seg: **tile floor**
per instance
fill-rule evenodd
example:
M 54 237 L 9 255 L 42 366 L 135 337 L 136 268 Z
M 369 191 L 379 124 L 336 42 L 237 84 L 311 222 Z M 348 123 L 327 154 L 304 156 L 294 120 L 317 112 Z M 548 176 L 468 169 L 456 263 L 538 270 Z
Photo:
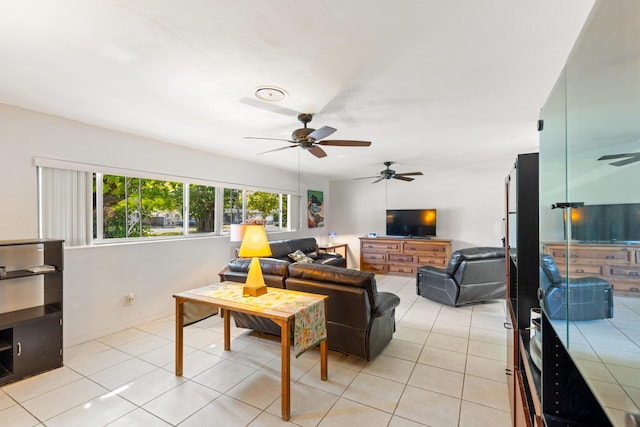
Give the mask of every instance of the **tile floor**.
M 329 356 L 329 381 L 319 380 L 319 353 L 311 350 L 299 358 L 291 357 L 292 397 L 290 423 L 283 422 L 280 417 L 280 341 L 242 329 L 233 328 L 232 351 L 223 351 L 222 319 L 217 315 L 185 329 L 185 368 L 183 377 L 174 376 L 174 317 L 170 316 L 64 350 L 64 367 L 0 388 L 0 426 L 197 426 L 212 425 L 235 426 L 380 426 L 497 427 L 510 425 L 509 401 L 505 376 L 506 334 L 503 327 L 505 307 L 503 301 L 458 308 L 444 306 L 415 295 L 415 278 L 378 275 L 378 289 L 396 293 L 402 299 L 396 313 L 397 332 L 385 352 L 370 362 L 332 352 Z

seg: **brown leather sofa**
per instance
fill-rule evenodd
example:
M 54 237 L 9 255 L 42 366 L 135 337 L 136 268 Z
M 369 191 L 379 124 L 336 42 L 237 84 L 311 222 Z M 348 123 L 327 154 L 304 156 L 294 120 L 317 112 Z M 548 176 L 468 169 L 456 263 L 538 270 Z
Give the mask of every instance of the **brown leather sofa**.
M 295 261 L 288 255 L 298 250 L 302 251 L 306 256 L 312 259 L 314 264 L 331 265 L 341 267 L 346 267 L 346 259 L 339 254 L 328 252 L 320 252 L 315 238 L 304 238 L 273 241 L 269 243 L 272 254 L 269 258 L 260 258 L 260 262 L 265 282 L 269 286 L 283 288 L 285 279 L 288 274 L 288 266 Z M 251 259 L 247 258 L 236 258 L 229 261 L 226 268 L 218 274 L 221 281 L 245 282 Z
M 293 290 L 321 294 L 329 296 L 327 317 L 328 333 L 328 347 L 333 350 L 370 360 L 379 354 L 392 338 L 395 331 L 395 309 L 400 303 L 399 297 L 394 294 L 386 292 L 378 292 L 374 274 L 330 265 L 301 263 L 292 263 L 287 267 L 288 273 L 284 280 L 283 287 Z M 241 313 L 233 313 L 236 326 L 251 329 L 276 335 L 280 335 L 280 328 L 270 320 Z

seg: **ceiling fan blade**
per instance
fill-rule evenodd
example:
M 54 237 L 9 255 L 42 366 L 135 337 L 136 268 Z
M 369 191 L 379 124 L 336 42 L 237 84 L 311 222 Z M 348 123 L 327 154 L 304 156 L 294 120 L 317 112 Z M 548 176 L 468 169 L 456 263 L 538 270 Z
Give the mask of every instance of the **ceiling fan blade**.
M 376 178 L 380 178 L 380 176 L 378 175 L 375 176 L 363 177 L 358 178 L 354 178 L 354 180 L 371 179 Z
M 309 152 L 318 158 L 322 158 L 327 156 L 326 152 L 321 148 L 315 145 L 308 149 Z
M 423 175 L 423 173 L 421 172 L 411 172 L 409 173 L 397 173 L 396 176 L 412 176 Z
M 640 157 L 639 156 L 628 158 L 624 160 L 617 161 L 610 163 L 610 165 L 617 166 L 622 166 L 640 161 Z
M 249 139 L 266 140 L 283 141 L 293 143 L 295 143 L 295 141 L 290 140 L 286 139 L 274 138 L 253 137 L 243 137 L 243 139 Z
M 299 113 L 298 112 L 279 105 L 255 99 L 245 97 L 240 99 L 239 102 L 253 107 L 272 112 L 285 115 L 290 116 L 296 117 Z
M 310 133 L 307 137 L 316 141 L 318 141 L 336 132 L 336 129 L 331 127 L 326 126 L 322 126 L 324 127 L 317 129 Z
M 413 178 L 405 177 L 398 174 L 397 174 L 393 176 L 392 177 L 392 178 L 405 181 L 412 181 L 415 179 Z
M 372 182 L 372 184 L 374 184 L 383 180 L 384 179 L 386 178 L 383 177 L 379 177 L 379 178 Z
M 353 147 L 362 146 L 370 146 L 372 142 L 368 141 L 343 140 L 325 140 L 321 141 L 317 141 L 316 144 L 324 145 L 329 146 L 355 146 Z
M 299 145 L 295 144 L 293 145 L 270 150 L 263 152 L 257 154 L 260 155 L 261 155 L 273 152 L 278 151 L 284 150 L 290 148 L 294 148 L 298 146 Z

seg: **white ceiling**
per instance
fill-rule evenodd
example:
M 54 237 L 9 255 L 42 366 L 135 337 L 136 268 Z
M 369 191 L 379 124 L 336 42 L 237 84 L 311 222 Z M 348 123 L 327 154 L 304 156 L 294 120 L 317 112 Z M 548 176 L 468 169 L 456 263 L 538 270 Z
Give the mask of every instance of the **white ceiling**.
M 394 161 L 397 172 L 428 171 L 456 167 L 479 169 L 502 161 L 506 172 L 515 153 L 537 151 L 537 117 L 591 8 L 593 0 L 413 0 L 387 1 L 365 0 L 1 0 L 0 5 L 0 102 L 164 141 L 296 170 L 301 169 L 337 180 L 373 175 L 383 169 L 383 161 Z M 245 136 L 289 139 L 292 131 L 302 126 L 295 117 L 298 112 L 316 113 L 310 127 L 331 126 L 339 130 L 327 139 L 372 140 L 370 148 L 325 147 L 328 157 L 320 159 L 294 148 L 257 156 L 260 152 L 288 145 L 277 141 L 247 140 Z M 254 89 L 265 84 L 284 88 L 290 96 L 280 104 L 267 103 L 254 99 Z

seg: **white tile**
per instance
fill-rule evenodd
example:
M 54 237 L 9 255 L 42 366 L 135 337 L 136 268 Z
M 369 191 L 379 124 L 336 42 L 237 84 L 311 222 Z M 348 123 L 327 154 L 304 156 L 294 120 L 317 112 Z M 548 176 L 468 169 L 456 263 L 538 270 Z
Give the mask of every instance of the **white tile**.
M 108 427 L 137 427 L 141 426 L 150 427 L 170 427 L 171 425 L 157 417 L 142 409 L 138 408 L 124 415 L 111 423 L 107 424 Z
M 637 407 L 633 401 L 619 384 L 615 384 L 593 380 L 588 383 L 594 390 L 595 393 L 604 406 L 629 412 L 637 412 Z
M 469 355 L 466 360 L 466 368 L 465 372 L 466 374 L 502 382 L 506 382 L 506 362 L 488 358 L 471 355 Z
M 298 383 L 293 383 L 291 387 L 291 399 L 290 403 L 291 415 L 290 421 L 295 425 L 306 427 L 316 426 L 335 403 L 339 396 Z M 278 398 L 274 403 L 267 408 L 268 412 L 279 417 L 281 416 L 281 398 Z
M 110 391 L 86 378 L 82 378 L 74 382 L 35 397 L 24 402 L 22 404 L 28 411 L 37 417 L 42 420 L 47 420 L 81 404 L 97 397 L 103 396 Z
M 288 421 L 283 421 L 280 415 L 277 416 L 267 412 L 263 412 L 255 418 L 251 423 L 247 424 L 247 426 L 252 427 L 290 427 L 295 424 Z
M 266 409 L 276 399 L 280 396 L 282 383 L 280 377 L 267 374 L 257 371 L 237 384 L 224 394 L 228 396 L 260 409 Z
M 424 426 L 424 424 L 413 421 L 410 420 L 399 416 L 394 415 L 391 420 L 389 424 L 389 427 L 415 427 Z
M 507 349 L 506 345 L 502 345 L 494 344 L 486 342 L 474 340 L 469 340 L 468 354 L 477 356 L 484 357 L 506 362 L 507 354 Z
M 65 362 L 66 366 L 83 375 L 90 375 L 99 371 L 115 365 L 133 357 L 132 356 L 116 349 L 111 348 L 101 352 L 77 358 L 69 362 Z
M 130 328 L 96 339 L 100 342 L 112 347 L 118 347 L 130 342 L 146 337 L 150 335 L 149 333 L 135 328 Z
M 318 425 L 321 427 L 351 427 L 355 426 L 380 427 L 386 427 L 392 415 L 379 410 L 347 399 L 339 399 L 333 407 L 329 411 Z
M 183 356 L 183 376 L 186 378 L 192 378 L 223 361 L 224 359 L 212 354 L 198 350 L 197 350 L 184 355 Z M 175 361 L 163 366 L 163 368 L 171 372 L 175 372 Z
M 361 372 L 356 377 L 351 383 L 343 394 L 342 397 L 376 408 L 386 412 L 393 413 L 400 397 L 405 387 L 403 383 L 396 382 Z
M 505 411 L 510 411 L 508 391 L 508 387 L 506 383 L 482 378 L 469 375 L 465 375 L 463 389 L 462 399 L 468 401 L 482 405 Z
M 118 349 L 134 356 L 137 356 L 168 344 L 172 344 L 175 342 L 168 339 L 158 336 L 150 334 L 145 334 L 147 335 L 143 337 L 119 346 Z
M 400 340 L 414 343 L 424 345 L 429 333 L 428 331 L 400 326 L 398 325 L 395 332 L 393 336 L 393 340 Z
M 383 350 L 382 354 L 389 356 L 411 361 L 413 362 L 417 361 L 422 349 L 422 345 L 404 341 L 392 339 Z
M 416 363 L 383 355 L 378 355 L 374 360 L 370 361 L 362 368 L 362 372 L 399 382 L 406 383 Z
M 3 386 L 2 390 L 18 402 L 22 402 L 75 381 L 79 380 L 83 377 L 76 372 L 64 366 L 56 369 Z
M 132 358 L 116 365 L 114 365 L 89 376 L 90 379 L 110 390 L 133 381 L 137 378 L 157 368 L 156 366 L 142 360 L 136 358 Z
M 18 405 L 14 405 L 4 409 L 0 410 L 0 425 L 9 427 L 27 427 L 38 426 L 40 425 L 39 421 L 35 418 L 26 410 L 22 407 Z
M 428 365 L 417 364 L 409 379 L 408 384 L 413 386 L 418 387 L 457 398 L 461 398 L 464 374 Z
M 319 370 L 313 370 L 306 373 L 299 381 L 301 383 L 336 395 L 340 395 L 343 393 L 359 372 L 342 366 L 328 366 L 328 371 L 327 380 L 323 380 L 321 379 Z
M 144 409 L 171 424 L 178 424 L 217 398 L 220 393 L 196 383 L 188 381 L 174 388 L 143 406 Z
M 104 351 L 110 349 L 110 346 L 97 341 L 93 340 L 71 347 L 63 349 L 63 358 L 65 364 L 70 363 L 74 361 L 78 358 L 84 358 Z
M 438 393 L 411 386 L 407 386 L 400 400 L 397 408 L 395 414 L 401 417 L 433 427 L 457 427 L 461 402 L 460 399 L 455 398 Z
M 12 399 L 9 395 L 7 395 L 4 391 L 0 390 L 0 411 L 1 411 L 17 404 L 17 402 Z
M 511 413 L 508 411 L 504 411 L 489 407 L 466 401 L 463 401 L 461 406 L 459 427 L 509 427 L 512 425 L 511 420 Z
M 437 320 L 433 326 L 431 332 L 440 334 L 447 335 L 464 338 L 469 338 L 469 326 L 465 324 L 453 323 L 450 322 Z
M 211 425 L 232 426 L 246 426 L 260 414 L 260 410 L 252 406 L 224 395 L 222 395 L 188 418 L 179 425 L 182 427 L 198 427 Z
M 457 337 L 453 336 L 440 334 L 432 332 L 429 336 L 426 342 L 426 346 L 434 347 L 466 354 L 469 340 L 466 338 Z
M 119 393 L 122 397 L 139 406 L 143 405 L 185 382 L 186 378 L 177 376 L 173 373 L 160 368 L 157 368 L 152 371 L 145 374 L 128 383 Z
M 66 427 L 71 426 L 96 427 L 105 425 L 136 409 L 134 405 L 118 396 L 111 394 L 107 394 L 96 398 L 84 404 L 75 407 L 47 421 L 46 424 L 49 427 Z
M 465 371 L 466 355 L 463 353 L 434 347 L 424 346 L 424 347 L 418 360 L 418 363 L 434 366 L 462 373 Z
M 230 389 L 244 379 L 254 373 L 257 369 L 229 360 L 224 360 L 216 365 L 206 370 L 191 380 L 223 393 Z

